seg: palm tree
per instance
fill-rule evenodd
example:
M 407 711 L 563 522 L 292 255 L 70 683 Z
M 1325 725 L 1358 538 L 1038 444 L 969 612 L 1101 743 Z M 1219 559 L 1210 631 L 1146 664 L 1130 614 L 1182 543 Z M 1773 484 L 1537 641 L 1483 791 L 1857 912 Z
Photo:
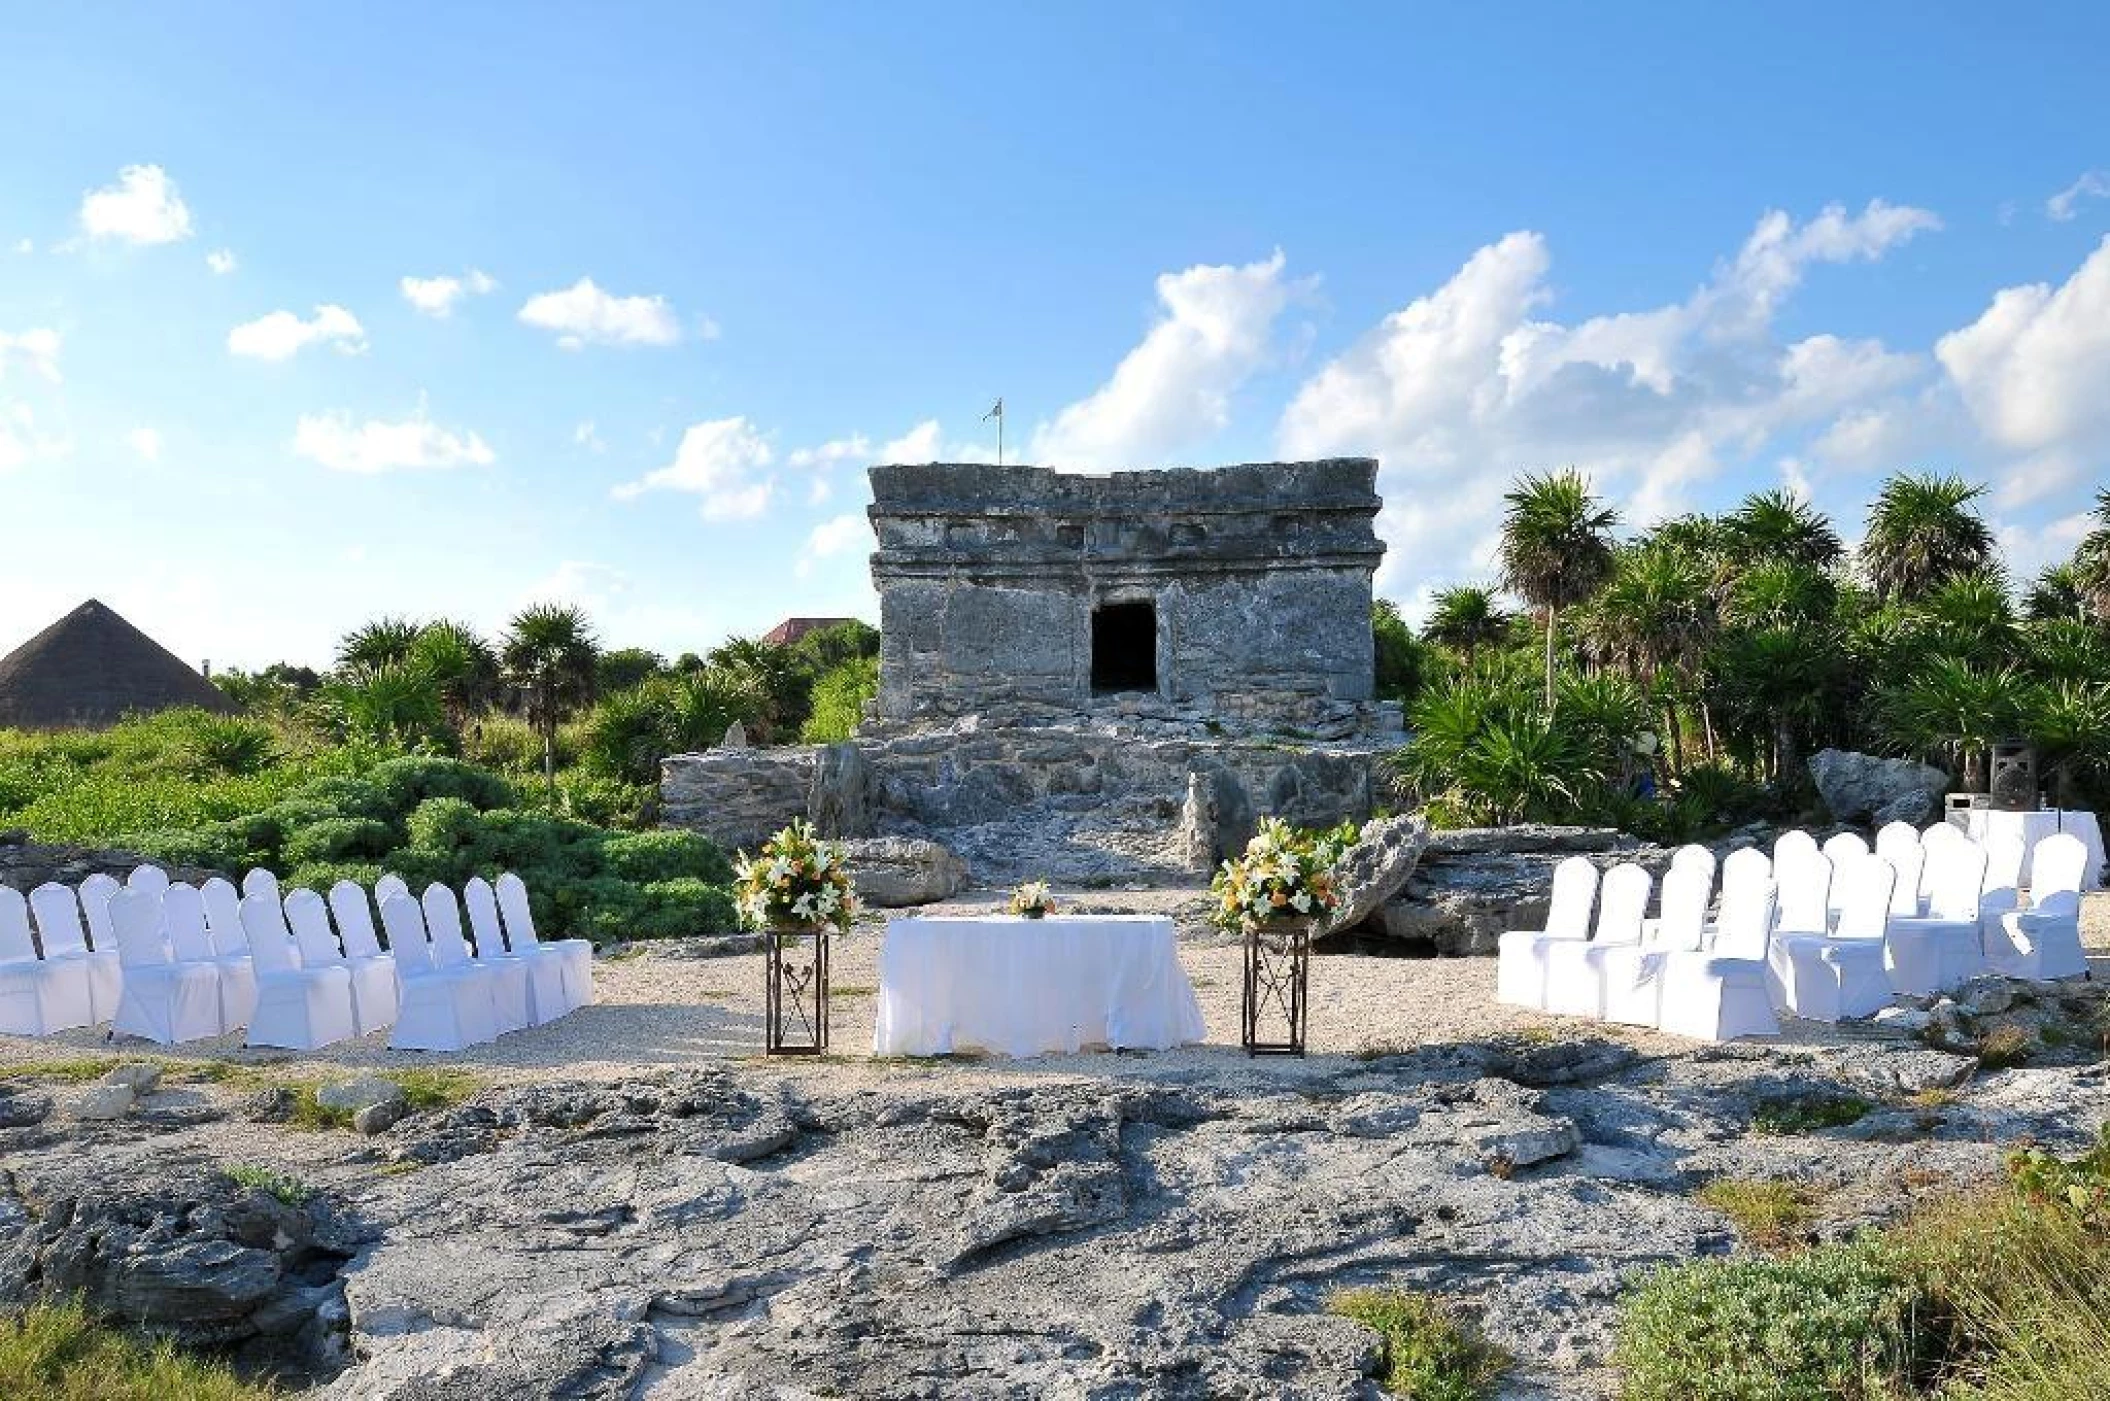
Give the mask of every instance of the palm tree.
M 1505 495 L 1506 508 L 1500 551 L 1502 586 L 1545 612 L 1545 704 L 1550 711 L 1554 703 L 1556 638 L 1560 609 L 1588 600 L 1612 573 L 1614 558 L 1610 531 L 1619 523 L 1616 510 L 1603 506 L 1579 471 L 1527 475 Z
M 1950 579 L 1984 570 L 1994 562 L 1995 541 L 1992 532 L 1971 506 L 1987 489 L 1955 476 L 1901 475 L 1887 480 L 1871 510 L 1867 533 L 1860 547 L 1861 570 L 1884 601 L 1914 601 Z
M 1620 550 L 1612 577 L 1590 604 L 1586 628 L 1594 648 L 1602 658 L 1622 666 L 1636 682 L 1657 686 L 1663 693 L 1663 713 L 1674 773 L 1683 769 L 1683 743 L 1677 705 L 1678 683 L 1688 677 L 1713 629 L 1713 614 L 1702 569 L 1688 554 L 1657 544 Z
M 472 715 L 489 705 L 495 697 L 500 679 L 500 665 L 495 651 L 471 626 L 451 620 L 439 619 L 424 626 L 411 650 L 411 657 L 429 670 L 440 690 L 449 725 L 459 734 Z
M 1739 626 L 1792 628 L 1817 625 L 1832 615 L 1838 603 L 1838 588 L 1832 576 L 1822 570 L 1789 560 L 1771 560 L 1759 563 L 1737 577 L 1730 586 L 1723 603 L 1724 620 Z
M 2018 636 L 2012 600 L 1998 569 L 1989 569 L 1952 578 L 1928 593 L 1914 612 L 1919 636 L 1915 641 L 1930 650 L 1973 660 L 1995 660 L 2012 654 Z
M 1886 689 L 1877 699 L 1882 727 L 1893 745 L 1906 752 L 1944 753 L 1970 793 L 1986 791 L 1986 761 L 1991 745 L 2012 735 L 2018 727 L 2026 683 L 2013 666 L 1978 667 L 1958 657 L 1936 656 L 1914 674 Z
M 811 677 L 805 674 L 798 657 L 790 648 L 758 639 L 731 637 L 708 653 L 708 666 L 744 678 L 764 700 L 760 714 L 756 717 L 765 741 L 780 732 L 796 733 L 805 718 L 804 708 Z
M 338 644 L 336 663 L 340 670 L 353 673 L 370 671 L 386 665 L 400 665 L 407 662 L 424 628 L 421 624 L 403 616 L 387 615 L 368 621 L 344 636 Z
M 1820 568 L 1830 565 L 1842 557 L 1845 548 L 1827 516 L 1801 497 L 1783 489 L 1749 495 L 1723 523 L 1731 549 L 1741 562 L 1784 561 Z
M 2081 598 L 2100 620 L 2110 624 L 2110 488 L 2098 492 L 2094 515 L 2099 523 L 2081 542 L 2075 552 L 2071 567 L 2074 585 Z
M 1433 597 L 1429 613 L 1422 625 L 1421 634 L 1424 640 L 1456 649 L 1462 653 L 1467 667 L 1471 667 L 1477 650 L 1482 646 L 1498 645 L 1508 636 L 1513 616 L 1498 605 L 1494 590 L 1478 586 L 1455 586 L 1438 591 Z
M 2089 620 L 2093 611 L 2080 586 L 2080 571 L 2073 562 L 2049 565 L 2040 572 L 2024 595 L 2023 612 L 2030 621 L 2041 622 L 2072 619 Z
M 574 607 L 549 604 L 532 606 L 518 613 L 510 622 L 499 655 L 505 676 L 520 690 L 526 702 L 529 720 L 542 737 L 546 783 L 551 804 L 555 805 L 555 752 L 557 727 L 566 710 L 590 698 L 599 648 L 584 612 Z

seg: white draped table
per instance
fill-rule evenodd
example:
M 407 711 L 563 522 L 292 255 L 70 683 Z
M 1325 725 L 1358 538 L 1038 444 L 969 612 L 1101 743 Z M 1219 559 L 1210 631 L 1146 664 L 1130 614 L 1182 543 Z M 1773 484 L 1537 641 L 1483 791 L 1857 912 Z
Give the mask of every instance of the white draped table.
M 2078 837 L 2087 849 L 2089 861 L 2084 878 L 2084 888 L 2093 890 L 2105 863 L 2105 850 L 2097 817 L 2093 812 L 2075 810 L 2004 811 L 1985 809 L 1971 809 L 1959 815 L 1964 819 L 1958 824 L 1972 837 L 1982 843 L 1994 836 L 2012 835 L 2023 842 L 2025 854 L 2023 881 L 2028 882 L 2036 844 L 2045 837 L 2063 831 Z
M 1055 916 L 1036 921 L 1004 916 L 981 918 L 909 918 L 890 922 L 882 947 L 874 1042 L 874 1055 L 940 1055 L 973 1048 L 1018 1057 L 1101 1046 L 1158 1050 L 1202 1040 L 1207 1033 L 1196 995 L 1180 963 L 1172 920 L 1151 916 Z

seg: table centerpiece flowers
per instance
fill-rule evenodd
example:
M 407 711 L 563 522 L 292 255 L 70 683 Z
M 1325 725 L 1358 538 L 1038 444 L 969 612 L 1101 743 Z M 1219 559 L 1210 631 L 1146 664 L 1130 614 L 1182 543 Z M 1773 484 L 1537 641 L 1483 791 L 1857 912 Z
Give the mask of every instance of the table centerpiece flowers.
M 1332 881 L 1332 867 L 1339 854 L 1336 844 L 1296 832 L 1281 818 L 1263 818 L 1243 855 L 1225 861 L 1211 884 L 1218 903 L 1214 920 L 1227 930 L 1242 931 L 1279 922 L 1312 922 L 1334 911 L 1340 902 Z
M 1012 892 L 1010 910 L 1013 915 L 1030 920 L 1042 919 L 1057 908 L 1046 879 L 1023 883 Z

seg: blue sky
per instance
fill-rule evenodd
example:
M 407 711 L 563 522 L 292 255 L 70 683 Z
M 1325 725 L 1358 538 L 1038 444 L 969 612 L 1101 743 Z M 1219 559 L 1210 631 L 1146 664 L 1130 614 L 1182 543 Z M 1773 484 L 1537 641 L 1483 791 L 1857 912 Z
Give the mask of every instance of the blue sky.
M 1081 470 L 1352 453 L 1384 460 L 1386 592 L 1411 607 L 1432 585 L 1485 576 L 1500 490 L 1518 469 L 1582 464 L 1635 521 L 1785 483 L 1809 492 L 1851 535 L 1885 471 L 1937 465 L 1991 482 L 1987 511 L 2025 568 L 2066 553 L 2110 462 L 2110 9 L 2062 6 L 1481 7 L 908 5 L 0 7 L 0 648 L 97 595 L 195 662 L 325 661 L 338 634 L 374 613 L 451 614 L 494 630 L 522 602 L 560 596 L 590 607 L 607 642 L 694 651 L 793 613 L 870 612 L 862 467 L 879 459 L 990 456 L 989 401 L 1006 398 L 1011 456 Z

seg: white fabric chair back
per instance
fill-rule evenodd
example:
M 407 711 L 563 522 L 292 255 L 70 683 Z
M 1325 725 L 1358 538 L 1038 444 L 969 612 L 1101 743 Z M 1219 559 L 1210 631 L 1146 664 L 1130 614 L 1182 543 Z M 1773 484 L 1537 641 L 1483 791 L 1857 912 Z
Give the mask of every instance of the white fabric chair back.
M 1776 839 L 1772 855 L 1774 865 L 1777 869 L 1785 860 L 1792 860 L 1818 852 L 1818 845 L 1814 837 L 1803 829 L 1792 829 L 1780 834 Z
M 1907 850 L 1917 850 L 1921 845 L 1920 833 L 1911 824 L 1901 821 L 1893 821 L 1886 824 L 1877 832 L 1874 850 L 1876 854 L 1883 855 L 1897 866 L 1900 856 Z
M 1918 916 L 1918 894 L 1923 866 L 1927 852 L 1916 842 L 1908 848 L 1897 844 L 1888 855 L 1879 851 L 1876 855 L 1890 862 L 1895 873 L 1895 878 L 1890 908 L 1892 916 L 1908 918 Z
M 156 895 L 165 893 L 172 883 L 166 871 L 154 864 L 141 864 L 133 869 L 125 881 L 126 888 Z
M 471 955 L 464 936 L 459 903 L 451 889 L 436 882 L 427 886 L 422 899 L 426 926 L 431 942 L 435 964 L 443 968 L 470 963 Z
M 1819 852 L 1795 855 L 1787 864 L 1776 863 L 1777 907 L 1779 929 L 1791 933 L 1821 934 L 1826 931 L 1834 873 L 1832 863 Z
M 1984 881 L 1986 890 L 2017 890 L 2020 886 L 2027 850 L 2021 836 L 2008 831 L 1991 838 L 1985 845 L 1987 856 L 1987 869 Z
M 504 957 L 508 951 L 501 925 L 499 909 L 492 886 L 480 875 L 466 882 L 463 891 L 463 902 L 466 906 L 476 957 Z
M 225 959 L 248 956 L 249 952 L 240 917 L 240 895 L 233 883 L 223 877 L 215 876 L 205 881 L 200 890 L 208 930 L 216 958 Z
M 344 955 L 331 924 L 324 898 L 311 889 L 302 887 L 289 892 L 284 901 L 285 912 L 304 967 L 313 968 L 343 963 Z
M 332 885 L 327 899 L 346 955 L 350 958 L 370 958 L 380 956 L 381 952 L 371 907 L 365 890 L 354 881 L 341 880 Z
M 170 886 L 161 896 L 163 921 L 171 952 L 176 962 L 212 962 L 216 956 L 209 933 L 202 893 L 196 888 L 182 883 Z
M 1922 832 L 1921 844 L 1925 854 L 1918 893 L 1923 905 L 1932 899 L 1935 881 L 1943 865 L 1945 853 L 1963 846 L 1975 845 L 1971 838 L 1953 824 L 1945 820 L 1931 825 Z
M 1712 893 L 1712 858 L 1706 864 L 1688 862 L 1681 867 L 1674 862 L 1662 881 L 1657 943 L 1674 950 L 1693 950 L 1701 947 L 1706 910 Z
M 1713 952 L 1718 957 L 1763 961 L 1767 958 L 1771 933 L 1777 910 L 1777 888 L 1769 875 L 1759 879 L 1741 881 L 1733 888 L 1726 887 Z
M 2061 832 L 2043 838 L 2035 846 L 2031 862 L 2032 878 L 2032 912 L 2061 915 L 2078 914 L 2080 894 L 2086 879 L 2089 855 L 2086 844 L 2074 834 Z
M 46 958 L 87 952 L 87 944 L 82 922 L 81 906 L 72 888 L 53 882 L 47 882 L 33 889 L 28 899 Z
M 296 971 L 301 966 L 279 897 L 266 893 L 245 895 L 239 905 L 239 917 L 257 974 Z
M 274 873 L 264 868 L 253 868 L 242 877 L 241 888 L 244 896 L 266 894 L 275 899 L 282 899 L 280 884 Z
M 1633 863 L 1622 863 L 1605 874 L 1601 883 L 1598 917 L 1595 939 L 1600 942 L 1635 942 L 1639 940 L 1653 880 L 1645 868 Z
M 0 885 L 0 962 L 30 961 L 38 957 L 31 928 L 27 899 L 11 886 Z
M 1839 906 L 1838 924 L 1834 932 L 1841 939 L 1882 939 L 1887 931 L 1890 902 L 1896 874 L 1890 863 L 1868 852 L 1845 859 L 1838 867 L 1835 883 Z
M 377 880 L 374 887 L 374 899 L 377 907 L 393 895 L 413 896 L 406 882 L 399 876 L 392 873 L 384 873 Z
M 1771 882 L 1772 864 L 1766 853 L 1754 846 L 1731 852 L 1723 862 L 1721 869 L 1723 902 L 1725 907 L 1737 890 Z
M 1988 868 L 1988 850 L 1978 843 L 1966 841 L 1928 850 L 1926 858 L 1929 865 L 1939 867 L 1931 873 L 1929 917 L 1952 922 L 1977 921 Z
M 89 947 L 99 951 L 116 950 L 116 939 L 107 909 L 109 900 L 125 888 L 114 876 L 97 871 L 82 879 L 78 891 L 78 899 L 85 921 Z
M 388 935 L 390 953 L 394 956 L 398 973 L 406 978 L 433 971 L 434 965 L 420 904 L 406 893 L 398 891 L 380 901 L 382 923 Z
M 171 961 L 162 933 L 162 914 L 159 895 L 143 890 L 125 890 L 110 898 L 109 906 L 120 964 L 127 969 L 164 965 Z
M 1823 843 L 1821 850 L 1837 869 L 1847 858 L 1870 854 L 1868 844 L 1856 834 L 1849 832 L 1842 832 L 1834 835 Z
M 517 952 L 535 949 L 539 941 L 532 917 L 528 891 L 523 880 L 511 871 L 501 874 L 496 883 L 496 895 L 503 914 L 504 927 L 512 948 Z M 1588 887 L 1580 896 L 1582 904 L 1572 930 L 1574 937 L 1587 937 L 1590 906 L 1594 900 L 1597 878 L 1596 867 L 1586 859 L 1577 857 L 1564 861 L 1556 868 L 1546 933 L 1568 932 L 1567 926 L 1557 929 L 1555 922 L 1562 910 L 1563 872 L 1576 865 L 1587 869 Z M 1573 885 L 1577 878 L 1570 875 L 1568 884 Z M 1576 897 L 1570 896 L 1571 905 Z
M 1670 866 L 1673 870 L 1690 868 L 1702 870 L 1711 888 L 1717 868 L 1717 859 L 1711 849 L 1696 843 L 1680 846 L 1673 855 Z

